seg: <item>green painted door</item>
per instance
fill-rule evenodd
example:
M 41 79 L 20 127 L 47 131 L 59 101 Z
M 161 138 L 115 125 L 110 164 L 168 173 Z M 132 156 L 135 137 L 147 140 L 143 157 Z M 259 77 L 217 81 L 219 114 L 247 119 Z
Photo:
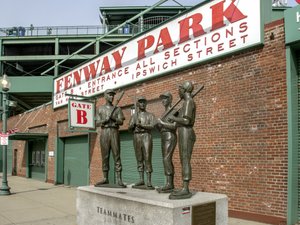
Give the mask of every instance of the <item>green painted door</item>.
M 139 175 L 137 169 L 137 164 L 134 151 L 133 144 L 133 134 L 128 132 L 120 132 L 121 146 L 121 150 L 122 170 L 123 182 L 127 184 L 133 184 L 139 180 Z M 153 168 L 152 181 L 153 186 L 162 186 L 165 180 L 164 173 L 163 162 L 162 160 L 161 141 L 159 132 L 153 132 L 153 143 L 152 164 Z
M 83 186 L 89 184 L 89 149 L 88 136 L 87 135 L 83 136 L 79 136 L 66 138 L 64 141 L 64 184 L 72 186 Z
M 37 140 L 31 141 L 28 142 L 29 164 L 29 177 L 34 179 L 41 180 L 45 180 L 45 157 L 46 140 L 42 139 L 41 140 Z

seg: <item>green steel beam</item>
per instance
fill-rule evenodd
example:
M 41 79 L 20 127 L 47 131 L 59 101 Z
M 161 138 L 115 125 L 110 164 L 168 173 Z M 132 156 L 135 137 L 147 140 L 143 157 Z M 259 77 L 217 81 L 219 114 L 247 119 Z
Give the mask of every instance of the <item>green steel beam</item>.
M 54 67 L 59 65 L 71 58 L 75 55 L 79 54 L 78 53 L 92 45 L 99 40 L 100 40 L 107 36 L 116 31 L 121 27 L 122 27 L 128 23 L 135 20 L 136 19 L 155 8 L 156 7 L 169 0 L 160 0 L 160 1 L 135 16 L 128 20 L 124 22 L 118 26 L 101 36 L 97 38 L 96 39 L 85 46 L 76 51 L 69 56 L 62 60 L 56 65 L 53 66 L 41 73 L 41 75 L 45 75 L 47 72 L 51 71 Z
M 2 41 L 3 42 L 1 38 L 0 40 L 0 56 L 4 55 L 3 54 L 3 46 L 2 43 L 3 45 Z
M 59 55 L 59 43 L 60 39 L 57 37 L 55 40 L 55 53 L 53 54 L 58 55 Z
M 59 54 L 59 38 L 56 38 L 55 41 L 55 53 L 54 53 L 57 57 Z M 58 66 L 55 66 L 54 72 L 54 76 L 58 76 L 59 73 L 58 68 L 59 70 Z M 58 61 L 59 60 L 54 60 L 54 65 L 57 65 Z
M 19 39 L 17 40 L 10 40 L 0 39 L 1 40 L 3 45 L 7 45 L 24 44 L 55 44 L 56 40 L 56 36 L 55 38 L 47 40 L 41 40 L 37 39 L 31 40 L 25 39 L 20 41 Z M 86 42 L 87 43 L 95 41 L 95 38 L 99 35 L 93 35 L 93 36 L 85 38 L 81 38 L 75 37 L 72 38 L 68 37 L 59 37 L 59 43 L 82 43 Z M 110 35 L 110 37 L 104 38 L 103 39 L 107 41 L 118 41 L 118 42 L 127 40 L 129 39 L 127 38 L 132 36 L 129 34 L 116 34 L 114 35 Z
M 23 77 L 25 76 L 19 77 L 20 76 L 15 77 L 11 76 L 9 78 L 11 82 L 11 87 L 10 92 L 13 93 L 29 93 L 46 92 L 50 92 L 50 94 L 53 90 L 53 77 L 51 76 L 44 76 L 40 77 L 36 76 L 28 77 L 29 76 Z
M 115 14 L 120 14 L 120 11 L 123 10 L 131 11 L 136 12 L 138 10 L 142 10 L 148 7 L 148 6 L 114 6 L 112 7 L 99 7 L 100 11 L 105 11 L 105 12 L 109 11 L 110 13 L 115 12 L 117 13 Z M 172 13 L 175 11 L 175 10 L 189 8 L 192 6 L 186 6 L 188 7 L 182 6 L 158 6 L 160 7 L 155 7 L 161 11 L 163 9 L 169 10 L 171 14 Z
M 1 58 L 0 56 L 1 59 L 3 54 L 3 49 L 2 40 L 0 40 L 0 54 Z M 2 76 L 3 72 L 3 64 L 1 60 L 0 62 L 0 73 Z
M 11 100 L 19 102 L 18 103 L 18 107 L 22 108 L 25 112 L 26 111 L 32 109 L 32 106 L 29 105 L 23 101 L 18 98 L 17 98 L 11 94 L 10 97 Z
M 32 56 L 2 56 L 0 57 L 0 61 L 37 61 L 54 60 L 60 60 L 65 59 L 65 58 L 70 55 L 36 55 Z M 87 59 L 87 58 L 90 59 L 94 58 L 97 55 L 93 54 L 88 54 L 90 55 L 75 55 L 71 58 L 73 59 L 67 59 L 70 60 Z
M 16 39 L 12 40 L 2 39 L 0 37 L 0 40 L 2 40 L 4 45 L 26 44 L 54 44 L 56 41 L 57 36 L 53 36 L 52 38 L 43 39 L 43 37 L 39 37 L 38 39 L 33 39 L 29 38 L 25 39 Z M 80 43 L 84 42 L 88 43 L 95 40 L 95 38 L 99 35 L 95 34 L 87 37 L 80 37 L 76 36 L 72 37 L 68 36 L 59 36 L 59 43 Z M 114 35 L 117 37 L 121 35 L 119 34 Z
M 121 37 L 113 37 L 113 39 L 110 35 L 110 37 L 101 39 L 101 41 L 99 40 L 101 42 L 123 42 L 129 40 L 127 39 L 133 35 L 129 34 L 131 35 L 125 35 L 120 34 L 119 36 L 123 36 Z M 127 37 L 125 39 L 124 35 L 125 36 Z
M 46 43 L 47 44 L 54 43 L 55 41 L 55 39 L 54 38 L 42 39 L 43 38 L 37 39 L 31 39 L 27 38 L 29 39 L 11 39 L 13 40 L 6 39 L 2 39 L 3 43 L 3 45 L 7 45 L 24 44 L 37 44 L 42 43 L 42 44 Z
M 98 55 L 100 54 L 100 42 L 99 39 L 96 43 L 95 48 L 95 54 Z
M 73 39 L 67 38 L 59 37 L 59 43 L 81 43 L 85 42 L 88 43 L 95 40 L 95 38 L 99 35 L 93 35 L 93 37 L 85 38 L 71 38 Z

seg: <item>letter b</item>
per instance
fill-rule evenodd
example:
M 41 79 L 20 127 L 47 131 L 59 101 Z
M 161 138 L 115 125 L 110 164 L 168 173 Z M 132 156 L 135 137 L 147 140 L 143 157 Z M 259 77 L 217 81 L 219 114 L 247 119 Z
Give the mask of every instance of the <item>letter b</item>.
M 87 119 L 87 112 L 83 110 L 77 110 L 77 124 L 86 124 L 88 120 Z

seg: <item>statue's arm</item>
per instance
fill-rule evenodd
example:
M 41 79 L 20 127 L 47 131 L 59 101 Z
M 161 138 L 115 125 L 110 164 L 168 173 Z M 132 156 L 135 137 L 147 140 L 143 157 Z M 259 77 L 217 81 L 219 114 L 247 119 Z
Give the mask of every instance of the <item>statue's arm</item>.
M 145 124 L 139 124 L 140 127 L 147 130 L 151 130 L 154 129 L 156 122 L 156 120 L 153 114 L 149 114 L 147 119 L 147 123 Z
M 99 126 L 105 125 L 108 121 L 106 117 L 103 115 L 105 114 L 101 108 L 100 107 L 98 111 L 96 125 Z
M 181 110 L 182 111 L 181 116 L 170 116 L 170 121 L 173 121 L 177 123 L 182 125 L 187 126 L 191 124 L 192 124 L 194 113 L 193 113 L 195 108 L 195 104 L 193 100 L 194 99 L 188 99 L 184 104 Z
M 116 108 L 115 111 L 111 117 L 112 120 L 118 125 L 123 125 L 123 123 L 125 119 L 124 115 L 121 109 L 120 108 Z
M 162 120 L 159 118 L 157 124 L 158 124 L 162 125 L 160 126 L 166 128 L 170 130 L 176 130 L 176 123 L 174 122 L 166 122 Z
M 133 131 L 134 130 L 136 125 L 135 120 L 135 115 L 133 114 L 130 119 L 128 129 L 130 130 L 128 131 Z

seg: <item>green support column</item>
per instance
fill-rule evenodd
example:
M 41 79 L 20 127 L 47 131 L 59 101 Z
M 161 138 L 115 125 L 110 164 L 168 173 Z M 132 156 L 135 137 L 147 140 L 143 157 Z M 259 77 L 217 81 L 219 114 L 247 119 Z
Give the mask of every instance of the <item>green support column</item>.
M 59 38 L 55 38 L 55 56 L 58 56 L 59 54 Z M 54 63 L 55 66 L 54 71 L 54 76 L 57 77 L 59 73 L 58 66 L 58 60 L 55 60 Z
M 288 195 L 287 218 L 287 225 L 292 225 L 297 223 L 298 219 L 298 203 L 299 199 L 298 192 L 298 156 L 298 95 L 298 91 L 297 66 L 296 57 L 290 47 L 287 47 L 286 53 L 287 61 L 286 65 L 287 71 L 287 90 L 288 112 Z
M 0 39 L 0 57 L 3 56 L 3 52 L 2 39 Z M 1 59 L 0 62 L 0 74 L 3 74 L 3 63 Z
M 143 32 L 144 30 L 144 22 L 143 15 L 141 15 L 139 19 L 140 24 L 139 22 L 140 26 L 140 32 Z
M 3 146 L 2 144 L 3 163 L 2 180 L 2 185 L 0 189 L 0 195 L 10 195 L 10 187 L 8 186 L 7 173 L 7 148 L 8 146 L 4 144 Z M 7 133 L 7 117 L 8 107 L 7 100 L 8 102 L 7 93 L 8 90 L 3 90 L 2 93 L 3 97 L 2 110 L 2 133 L 5 134 Z
M 95 54 L 98 55 L 100 54 L 100 40 L 97 40 L 95 44 Z

